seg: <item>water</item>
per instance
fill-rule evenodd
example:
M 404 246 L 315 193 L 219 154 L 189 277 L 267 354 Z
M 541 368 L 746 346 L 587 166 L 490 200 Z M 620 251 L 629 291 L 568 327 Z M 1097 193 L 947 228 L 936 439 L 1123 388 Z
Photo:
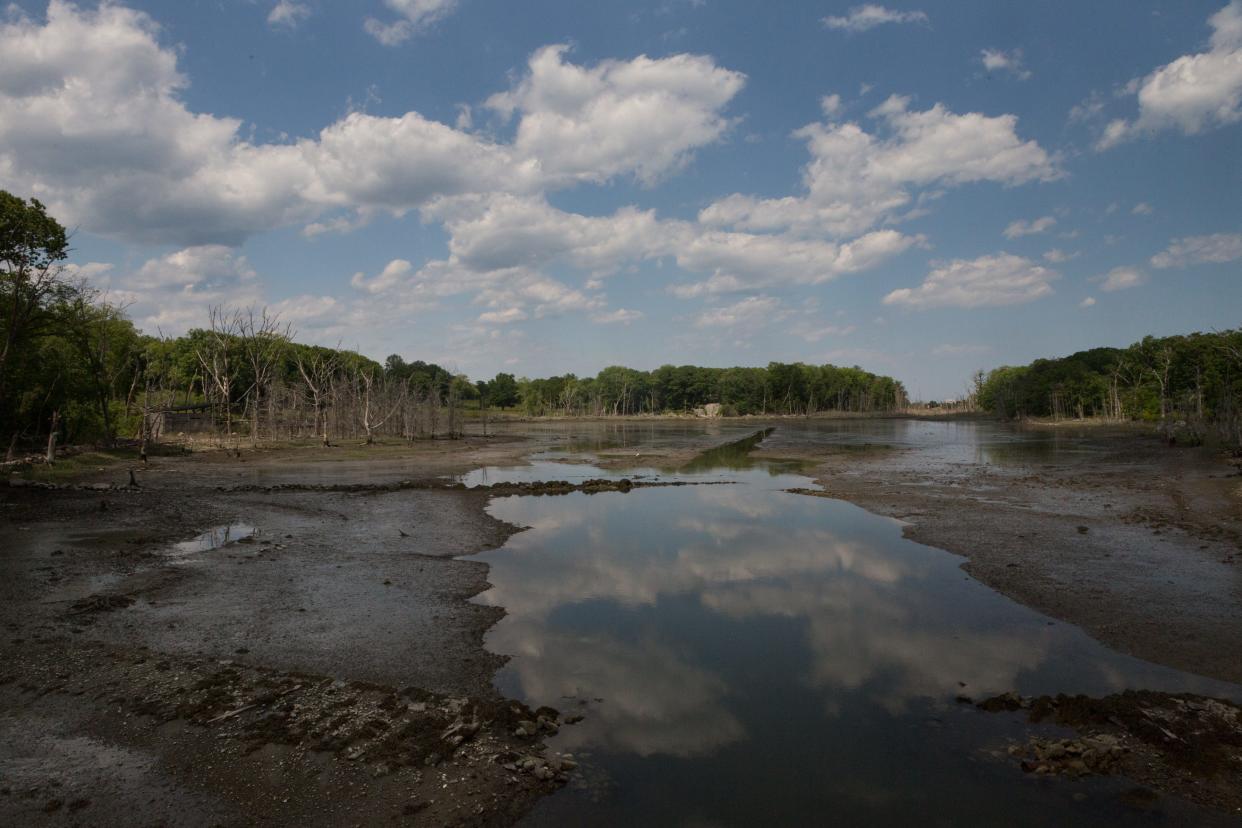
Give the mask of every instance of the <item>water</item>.
M 495 679 L 503 694 L 586 716 L 550 742 L 554 750 L 573 753 L 583 764 L 574 784 L 538 805 L 528 824 L 667 825 L 844 824 L 1224 824 L 1224 819 L 1166 800 L 1155 813 L 1128 809 L 1118 794 L 1134 785 L 1122 779 L 1050 780 L 1024 776 L 1003 752 L 1008 741 L 1024 741 L 1032 729 L 1017 716 L 985 714 L 954 700 L 961 693 L 981 699 L 1001 692 L 1106 694 L 1133 686 L 1240 698 L 1241 689 L 1112 653 L 1080 631 L 1014 603 L 961 573 L 962 558 L 903 539 L 900 524 L 843 502 L 788 493 L 784 489 L 813 485 L 790 468 L 750 462 L 744 442 L 702 458 L 677 478 L 732 481 L 737 485 L 636 490 L 629 493 L 497 498 L 489 510 L 498 518 L 531 528 L 484 556 L 493 588 L 477 600 L 506 608 L 507 616 L 488 633 L 487 648 L 513 657 Z M 486 470 L 468 482 L 609 477 L 598 468 L 541 461 L 532 467 Z M 827 441 L 824 431 L 807 429 L 800 439 Z M 800 440 L 781 427 L 767 439 Z M 656 480 L 660 471 L 626 472 Z
M 171 554 L 178 556 L 190 555 L 214 550 L 250 537 L 256 532 L 255 527 L 239 522 L 231 524 L 214 527 L 198 535 L 191 539 L 174 544 L 171 549 Z

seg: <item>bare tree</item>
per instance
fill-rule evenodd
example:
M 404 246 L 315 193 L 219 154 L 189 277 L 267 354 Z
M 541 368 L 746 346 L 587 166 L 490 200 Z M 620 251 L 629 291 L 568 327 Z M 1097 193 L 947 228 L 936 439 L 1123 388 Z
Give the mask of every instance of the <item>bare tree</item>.
M 196 355 L 211 386 L 211 394 L 223 408 L 227 436 L 232 437 L 232 410 L 233 375 L 230 350 L 237 337 L 240 325 L 239 315 L 235 312 L 228 312 L 223 307 L 216 306 L 209 308 L 209 325 L 206 344 L 196 349 Z
M 257 312 L 253 306 L 236 314 L 236 329 L 244 356 L 251 370 L 252 384 L 245 394 L 251 422 L 251 439 L 256 445 L 259 438 L 259 417 L 262 404 L 269 394 L 273 377 L 281 356 L 292 336 L 292 328 L 288 325 L 281 326 L 278 313 L 270 312 L 266 306 Z
M 313 431 L 321 436 L 323 447 L 330 447 L 328 412 L 333 398 L 334 388 L 333 381 L 339 369 L 340 352 L 339 348 L 330 350 L 317 348 L 312 350 L 309 358 L 305 357 L 301 348 L 295 352 L 295 362 L 305 384 L 309 396 L 314 418 Z
M 377 381 L 371 369 L 361 369 L 357 375 L 362 385 L 362 422 L 365 432 L 367 445 L 373 444 L 375 431 L 381 428 L 405 403 L 407 384 L 402 382 L 386 383 L 382 377 Z

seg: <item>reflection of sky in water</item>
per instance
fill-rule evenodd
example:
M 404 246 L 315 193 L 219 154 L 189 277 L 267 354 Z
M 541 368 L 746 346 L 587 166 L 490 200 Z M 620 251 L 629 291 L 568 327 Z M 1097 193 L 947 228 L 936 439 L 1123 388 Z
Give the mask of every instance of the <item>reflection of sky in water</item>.
M 487 636 L 488 649 L 514 657 L 496 678 L 503 693 L 587 715 L 583 723 L 562 729 L 553 747 L 586 756 L 584 777 L 608 779 L 601 793 L 567 790 L 541 804 L 531 821 L 607 824 L 790 824 L 838 820 L 879 824 L 945 814 L 945 824 L 1068 824 L 1148 818 L 1116 810 L 1117 780 L 1069 783 L 1050 789 L 979 753 L 1021 730 L 1013 718 L 986 716 L 953 702 L 963 692 L 979 698 L 1013 689 L 1029 694 L 1062 692 L 1107 693 L 1134 686 L 1238 696 L 1242 691 L 1113 653 L 1078 631 L 1016 604 L 963 575 L 960 558 L 902 539 L 899 524 L 842 502 L 789 494 L 779 489 L 807 484 L 805 478 L 742 468 L 702 472 L 705 479 L 733 479 L 738 485 L 650 489 L 621 493 L 494 499 L 490 511 L 499 518 L 532 528 L 485 556 L 494 587 L 477 600 L 504 607 L 508 614 Z M 526 469 L 490 469 L 488 482 L 606 476 L 596 468 L 540 463 Z M 1084 804 L 1069 798 L 1078 790 L 1092 794 Z
M 214 527 L 189 540 L 176 543 L 172 548 L 172 555 L 187 555 L 214 550 L 226 545 L 249 537 L 255 533 L 254 527 L 239 522 L 233 524 Z

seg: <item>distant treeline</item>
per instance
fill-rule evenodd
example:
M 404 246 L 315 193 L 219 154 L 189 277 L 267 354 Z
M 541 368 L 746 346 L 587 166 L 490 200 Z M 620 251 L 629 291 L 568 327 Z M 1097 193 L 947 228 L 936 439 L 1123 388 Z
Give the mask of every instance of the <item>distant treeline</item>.
M 1151 421 L 1178 427 L 1200 435 L 1213 428 L 1242 442 L 1242 338 L 1241 330 L 1159 338 L 1149 337 L 1124 349 L 1097 348 L 1059 359 L 1040 359 L 1027 366 L 999 368 L 976 377 L 976 396 L 980 407 L 1004 417 L 1107 418 Z
M 594 378 L 579 378 L 571 374 L 543 379 L 521 379 L 516 382 L 516 400 L 525 412 L 532 415 L 562 414 L 591 416 L 689 412 L 713 403 L 721 405 L 721 413 L 726 416 L 761 414 L 809 414 L 822 411 L 871 412 L 891 411 L 906 405 L 906 393 L 901 383 L 890 377 L 873 374 L 859 368 L 771 362 L 767 367 L 714 368 L 666 365 L 649 372 L 618 366 L 607 367 Z

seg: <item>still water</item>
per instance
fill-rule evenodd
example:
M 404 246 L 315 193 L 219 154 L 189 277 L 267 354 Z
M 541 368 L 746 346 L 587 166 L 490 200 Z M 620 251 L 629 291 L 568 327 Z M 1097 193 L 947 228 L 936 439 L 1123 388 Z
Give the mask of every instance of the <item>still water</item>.
M 487 648 L 512 657 L 495 679 L 503 694 L 586 717 L 551 740 L 552 749 L 573 754 L 582 765 L 572 785 L 542 802 L 526 821 L 531 825 L 769 825 L 773 824 L 918 825 L 1232 824 L 1169 799 L 1153 810 L 1133 810 L 1119 796 L 1135 785 L 1123 779 L 1066 780 L 1025 777 L 1003 750 L 1034 731 L 1017 716 L 982 713 L 954 699 L 963 693 L 979 699 L 1003 692 L 1105 694 L 1133 686 L 1240 698 L 1242 689 L 1167 669 L 1112 652 L 1078 630 L 1015 603 L 963 574 L 959 557 L 903 539 L 900 524 L 843 502 L 788 493 L 784 489 L 814 485 L 793 467 L 751 462 L 745 454 L 757 439 L 706 455 L 681 472 L 631 471 L 626 476 L 731 483 L 591 495 L 498 498 L 491 503 L 493 516 L 530 528 L 484 556 L 494 586 L 476 600 L 506 608 L 507 616 L 488 634 Z M 538 460 L 533 466 L 477 471 L 466 483 L 610 476 L 594 466 Z M 778 428 L 764 443 L 833 441 L 833 430 Z M 877 442 L 921 439 L 923 434 L 835 434 L 835 439 Z M 967 435 L 943 449 L 982 459 L 983 442 Z M 1036 443 L 1013 451 L 1049 451 Z

